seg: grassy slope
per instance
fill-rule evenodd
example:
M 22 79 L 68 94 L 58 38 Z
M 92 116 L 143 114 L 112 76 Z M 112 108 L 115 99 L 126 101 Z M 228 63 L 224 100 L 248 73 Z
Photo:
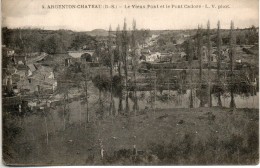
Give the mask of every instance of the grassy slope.
M 18 140 L 13 144 L 16 151 L 16 156 L 12 162 L 6 163 L 31 164 L 63 165 L 108 164 L 134 164 L 130 158 L 119 158 L 115 159 L 113 152 L 124 149 L 133 149 L 134 143 L 138 150 L 144 151 L 155 158 L 147 162 L 146 156 L 141 157 L 141 161 L 134 163 L 141 164 L 254 164 L 258 162 L 258 154 L 248 150 L 250 146 L 248 139 L 253 136 L 251 147 L 255 139 L 258 138 L 258 109 L 238 109 L 233 112 L 228 109 L 222 108 L 198 108 L 196 109 L 180 109 L 156 110 L 155 115 L 150 111 L 145 111 L 136 117 L 128 117 L 119 116 L 94 123 L 87 124 L 86 128 L 78 123 L 70 124 L 66 131 L 61 131 L 49 134 L 49 144 L 46 146 L 46 138 L 44 135 L 38 136 L 36 131 L 36 139 L 22 143 Z M 105 158 L 102 162 L 100 159 L 100 147 L 98 139 L 102 139 L 105 152 Z M 258 142 L 253 145 L 256 152 Z M 236 147 L 240 149 L 240 154 L 237 154 Z
M 257 132 L 258 120 L 258 110 L 241 109 L 234 112 L 232 112 L 228 109 L 223 109 L 215 108 L 211 109 L 205 108 L 200 108 L 196 109 L 181 109 L 161 110 L 157 110 L 155 115 L 145 114 L 137 117 L 130 120 L 126 119 L 121 119 L 112 125 L 104 124 L 102 135 L 104 140 L 110 137 L 117 137 L 116 145 L 112 147 L 112 140 L 105 143 L 105 146 L 115 149 L 126 148 L 132 148 L 133 143 L 141 150 L 146 150 L 151 147 L 150 144 L 169 144 L 178 146 L 183 140 L 186 135 L 190 135 L 193 139 L 191 143 L 196 145 L 199 141 L 204 145 L 211 141 L 212 137 L 217 138 L 219 142 L 230 140 L 232 134 L 240 136 L 243 138 L 243 145 L 247 146 L 247 139 L 250 133 L 248 130 Z M 183 162 L 186 164 L 189 162 L 185 161 Z

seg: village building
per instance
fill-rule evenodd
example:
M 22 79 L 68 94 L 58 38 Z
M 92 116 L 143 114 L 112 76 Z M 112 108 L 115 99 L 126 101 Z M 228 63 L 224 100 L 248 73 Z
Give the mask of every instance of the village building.
M 203 46 L 202 49 L 202 62 L 209 62 L 208 54 L 208 50 L 206 46 Z M 213 50 L 212 48 L 210 56 L 210 61 L 213 62 L 217 62 L 217 53 L 214 48 Z
M 35 52 L 37 53 L 31 53 L 29 58 L 28 56 L 27 58 L 27 64 L 39 63 L 46 60 L 48 55 L 47 53 L 43 52 Z
M 71 63 L 71 58 L 65 58 L 65 66 L 68 67 Z
M 155 62 L 155 61 L 160 59 L 161 55 L 161 53 L 157 52 L 152 52 L 152 53 L 146 56 L 147 63 L 148 62 Z
M 12 70 L 12 73 L 9 69 L 9 75 L 5 76 L 3 79 L 4 94 L 5 92 L 5 91 L 10 93 L 11 92 L 18 94 L 19 93 L 18 84 L 19 83 L 25 80 L 27 80 L 28 75 L 32 74 L 31 73 L 31 72 L 28 67 L 29 66 L 23 65 L 18 65 L 15 69 L 15 66 Z
M 26 65 L 27 63 L 27 56 L 23 55 L 16 55 L 12 57 L 12 60 L 16 66 L 18 64 L 22 65 Z
M 149 49 L 141 49 L 141 53 L 142 55 L 145 54 L 150 54 L 151 53 Z
M 41 80 L 43 80 L 47 78 L 52 79 L 56 78 L 54 77 L 54 73 L 52 68 L 48 66 L 40 66 L 36 69 L 38 70 L 34 72 L 32 76 L 33 78 L 37 78 Z
M 10 57 L 14 55 L 15 51 L 14 50 L 9 48 L 4 45 L 2 47 L 2 55 L 5 56 Z
M 11 89 L 14 93 L 19 94 L 21 90 L 25 88 L 31 86 L 27 83 L 26 83 L 30 76 L 31 77 L 37 70 L 37 68 L 35 64 L 27 64 L 27 56 L 21 55 L 19 56 L 15 55 L 17 56 L 13 56 L 13 64 L 8 66 L 5 76 L 3 79 L 4 84 L 6 87 L 7 88 Z M 27 90 L 29 90 L 28 88 Z
M 235 62 L 241 64 L 242 62 L 242 60 L 240 59 L 236 59 Z
M 14 74 L 16 74 L 20 76 L 20 79 L 23 79 L 27 77 L 28 76 L 32 75 L 32 71 L 30 69 L 27 65 L 19 64 L 15 66 L 16 70 Z
M 179 62 L 183 59 L 180 58 L 180 54 L 177 52 L 173 53 L 172 52 L 172 56 L 171 63 L 178 62 Z
M 179 53 L 181 61 L 182 60 L 184 59 L 185 60 L 187 56 L 187 54 L 186 53 L 182 51 L 182 52 Z
M 211 62 L 217 62 L 217 55 L 215 54 L 211 54 L 210 56 Z
M 6 76 L 4 77 L 6 78 L 3 78 L 2 82 L 3 96 L 7 96 L 11 94 L 12 93 L 13 93 L 14 88 L 12 76 L 10 75 Z
M 55 78 L 52 68 L 45 66 L 41 66 L 39 67 L 27 78 L 25 78 L 19 81 L 17 84 L 18 90 L 19 88 L 21 92 L 26 92 L 31 93 L 38 92 L 53 93 L 54 91 L 57 87 L 57 81 Z
M 142 62 L 147 61 L 147 56 L 145 55 L 141 55 L 139 59 L 139 63 Z
M 29 64 L 27 65 L 29 69 L 28 77 L 29 76 L 31 76 L 33 72 L 34 72 L 38 69 L 37 68 L 35 64 Z
M 159 60 L 160 58 L 160 62 L 172 62 L 172 54 L 170 53 L 161 53 Z
M 135 50 L 135 56 L 141 56 L 142 55 L 141 51 L 142 49 L 137 46 L 137 48 Z

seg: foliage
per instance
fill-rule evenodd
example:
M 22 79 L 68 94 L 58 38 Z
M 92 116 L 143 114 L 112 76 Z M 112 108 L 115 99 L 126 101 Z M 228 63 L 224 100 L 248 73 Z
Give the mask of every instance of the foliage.
M 17 137 L 21 136 L 24 130 L 20 127 L 16 125 L 18 124 L 14 122 L 9 122 L 12 120 L 14 121 L 19 118 L 13 116 L 12 114 L 3 112 L 2 116 L 3 118 L 3 123 L 2 121 L 3 126 L 2 128 L 3 132 L 2 136 L 3 136 L 2 146 L 3 150 L 3 161 L 7 162 L 8 161 L 14 159 L 15 156 L 17 152 L 17 149 L 13 148 L 12 145 Z
M 173 140 L 169 143 L 159 142 L 161 143 L 150 143 L 149 146 L 151 153 L 159 158 L 159 163 L 164 164 L 183 164 L 183 160 L 185 164 L 217 164 L 238 164 L 238 153 L 241 163 L 250 162 L 254 164 L 254 158 L 250 158 L 248 161 L 247 155 L 254 151 L 254 154 L 257 150 L 258 143 L 256 143 L 257 133 L 253 132 L 248 136 L 248 140 L 251 139 L 253 143 L 249 142 L 247 146 L 244 146 L 243 143 L 245 139 L 239 134 L 231 134 L 226 141 L 220 141 L 217 136 L 211 134 L 208 139 L 204 144 L 200 141 L 195 141 L 195 136 L 192 134 L 185 134 L 180 142 Z M 226 157 L 222 157 L 219 155 L 224 155 L 224 150 L 227 154 Z M 251 144 L 254 144 L 255 149 L 251 148 Z M 221 153 L 218 152 L 221 151 Z
M 156 96 L 156 100 L 163 103 L 170 103 L 172 101 L 176 100 L 176 96 L 168 93 L 164 93 L 160 95 L 158 95 Z
M 146 39 L 150 37 L 151 35 L 151 31 L 148 29 L 142 29 L 140 30 L 136 30 L 136 36 L 135 36 L 138 43 L 143 45 L 144 44 L 145 44 Z
M 74 50 L 78 50 L 84 47 L 84 49 L 89 50 L 94 49 L 95 45 L 95 41 L 96 42 L 94 37 L 89 36 L 86 34 L 78 34 L 80 35 L 76 35 L 74 38 L 74 39 L 71 44 L 70 49 Z
M 104 91 L 108 91 L 110 88 L 110 78 L 102 74 L 103 75 L 98 75 L 93 78 L 92 81 L 95 87 L 97 87 L 99 90 Z
M 77 50 L 85 46 L 84 50 L 85 49 L 92 49 L 93 51 L 96 42 L 95 38 L 88 35 L 77 32 L 73 32 L 68 30 L 53 30 L 31 29 L 10 29 L 6 27 L 2 29 L 3 39 L 3 44 L 18 51 L 23 53 L 40 52 L 45 52 L 49 54 L 62 53 L 70 49 Z
M 124 87 L 123 83 L 123 79 L 122 75 L 121 77 L 117 75 L 113 76 L 113 89 L 115 96 L 117 96 L 121 95 Z

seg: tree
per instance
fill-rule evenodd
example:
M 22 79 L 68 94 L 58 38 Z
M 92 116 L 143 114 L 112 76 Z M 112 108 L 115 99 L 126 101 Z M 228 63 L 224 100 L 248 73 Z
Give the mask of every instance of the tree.
M 95 41 L 94 37 L 92 37 L 88 35 L 80 33 L 81 34 L 77 34 L 74 38 L 74 39 L 71 44 L 70 48 L 74 50 L 78 50 L 82 48 L 83 49 L 90 50 L 88 49 L 93 49 L 95 46 Z
M 89 50 L 90 49 L 94 49 L 96 38 L 88 35 L 86 33 L 78 32 L 74 32 L 67 30 L 45 30 L 28 28 L 24 29 L 13 29 L 3 28 L 3 43 L 7 46 L 13 49 L 22 53 L 29 54 L 32 52 L 45 52 L 51 54 L 59 53 L 69 50 L 67 49 L 77 50 L 81 48 Z
M 194 55 L 193 48 L 193 43 L 192 39 L 189 39 L 188 42 L 188 61 L 189 65 L 190 79 L 190 108 L 193 108 L 193 97 L 192 93 L 193 91 L 192 86 L 193 88 L 192 84 L 193 80 L 192 82 L 192 63 Z
M 67 85 L 64 83 L 62 87 L 60 88 L 61 94 L 63 91 L 63 108 L 62 113 L 63 111 L 62 115 L 63 113 L 63 128 L 65 132 L 66 128 L 66 116 L 70 115 L 68 114 L 69 112 L 68 103 L 69 105 L 68 99 L 69 91 L 68 93 L 69 88 L 65 86 Z
M 154 111 L 153 109 L 154 113 L 154 118 L 155 116 L 156 102 L 157 90 L 157 73 L 155 72 L 154 86 Z
M 137 66 L 138 62 L 137 62 L 138 60 L 136 50 L 137 46 L 136 41 L 136 22 L 137 21 L 133 20 L 133 24 L 132 37 L 132 61 L 133 59 L 132 63 L 133 67 L 134 83 L 134 113 L 136 117 L 136 113 L 138 109 L 137 110 L 138 106 L 138 103 L 136 90 L 137 88 L 136 80 Z
M 122 36 L 120 32 L 120 28 L 119 25 L 118 25 L 116 33 L 116 46 L 115 55 L 114 55 L 118 63 L 118 71 L 120 82 L 121 83 L 122 78 L 122 74 L 121 70 L 122 66 L 121 64 L 123 60 L 122 59 Z M 119 105 L 118 110 L 120 114 L 122 111 L 122 98 L 123 96 L 122 91 L 120 88 L 119 99 Z
M 123 59 L 124 63 L 125 79 L 126 96 L 126 100 L 125 101 L 126 103 L 125 110 L 127 114 L 129 111 L 128 93 L 128 42 L 127 29 L 126 19 L 124 19 L 124 25 L 122 33 L 122 56 L 124 60 Z
M 211 48 L 210 33 L 210 23 L 208 20 L 207 27 L 207 48 L 208 52 L 207 50 L 208 58 L 208 97 L 209 95 L 208 99 L 209 107 L 212 107 L 212 103 L 211 90 L 211 75 L 210 77 L 211 73 L 210 75 L 211 67 Z
M 100 53 L 100 59 L 99 60 L 100 64 L 106 66 L 110 68 L 111 66 L 111 59 L 110 52 L 108 47 L 104 48 L 103 48 Z
M 157 40 L 157 44 L 161 47 L 165 45 L 166 45 L 165 39 L 163 39 L 162 37 Z
M 221 82 L 220 78 L 221 78 L 220 72 L 221 64 L 221 57 L 222 57 L 221 53 L 222 39 L 220 31 L 220 21 L 218 21 L 217 28 L 218 26 L 217 33 L 217 55 L 218 53 L 217 58 L 217 73 L 218 79 L 217 81 L 218 85 L 217 89 L 218 87 L 217 94 L 218 101 L 217 104 L 218 106 L 222 107 L 221 96 L 220 87 L 221 89 Z
M 114 53 L 115 60 L 119 60 L 117 61 L 118 65 L 118 72 L 120 78 L 122 75 L 121 69 L 122 57 L 122 39 L 120 31 L 120 29 L 119 24 L 116 31 L 116 46 L 115 55 Z
M 113 111 L 114 104 L 113 101 L 114 103 L 113 96 L 113 72 L 114 58 L 114 54 L 112 50 L 112 44 L 111 33 L 112 29 L 111 31 L 111 25 L 109 28 L 108 44 L 108 52 L 110 56 L 110 102 L 109 115 L 112 115 Z
M 110 92 L 110 77 L 105 75 L 105 74 L 100 75 L 96 75 L 93 79 L 92 77 L 92 81 L 95 87 L 97 87 L 99 91 L 99 97 L 98 102 L 99 106 L 97 107 L 99 107 L 96 112 L 96 116 L 100 115 L 102 119 L 105 113 L 104 108 L 104 104 L 106 100 L 105 98 L 104 100 L 105 92 L 106 94 L 109 90 Z M 102 91 L 104 93 L 102 97 L 101 95 Z
M 231 20 L 230 36 L 229 47 L 230 53 L 229 51 L 230 65 L 231 78 L 230 87 L 230 93 L 231 97 L 230 108 L 234 109 L 235 108 L 236 108 L 234 97 L 234 85 L 235 87 L 234 80 L 234 71 L 233 73 L 234 68 L 235 52 L 236 41 L 236 37 L 233 31 L 234 31 L 234 22 L 232 21 Z
M 58 46 L 56 37 L 54 36 L 56 35 L 53 35 L 49 37 L 46 41 L 45 46 L 44 44 L 45 50 L 46 52 L 50 54 L 55 54 L 57 51 Z
M 95 50 L 94 54 L 96 55 L 98 63 L 98 67 L 99 75 L 94 78 L 95 81 L 96 78 L 96 82 L 98 86 L 100 86 L 101 72 L 101 43 L 97 42 L 96 42 L 95 46 Z M 100 111 L 103 111 L 103 107 L 101 93 L 102 92 L 101 87 L 97 87 L 99 90 L 99 98 L 98 103 L 99 101 L 99 107 L 101 108 Z M 92 82 L 95 84 L 94 81 Z
M 82 75 L 84 83 L 82 84 L 84 84 L 83 88 L 85 92 L 86 110 L 87 116 L 86 122 L 89 123 L 90 121 L 89 109 L 88 94 L 88 82 L 90 79 L 89 69 L 89 65 L 88 64 L 84 64 L 86 65 L 82 66 L 82 73 L 83 71 Z M 85 127 L 86 129 L 86 125 L 85 123 Z
M 142 45 L 142 47 L 144 47 L 146 39 L 150 36 L 151 36 L 151 31 L 148 29 L 143 29 L 136 31 L 136 41 L 140 42 L 138 43 Z
M 200 88 L 200 92 L 201 90 L 200 97 L 200 107 L 204 106 L 203 105 L 202 98 L 203 97 L 202 92 L 202 53 L 201 48 L 202 38 L 202 34 L 201 30 L 202 31 L 200 26 L 198 26 L 197 37 L 197 53 L 199 61 L 199 72 Z
M 247 32 L 248 38 L 248 43 L 252 45 L 256 44 L 257 43 L 258 43 L 259 36 L 256 28 L 253 24 L 249 29 L 248 34 Z

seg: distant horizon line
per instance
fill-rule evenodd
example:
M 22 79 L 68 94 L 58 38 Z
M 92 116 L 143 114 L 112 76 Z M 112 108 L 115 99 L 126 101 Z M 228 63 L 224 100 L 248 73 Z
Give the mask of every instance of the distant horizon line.
M 110 30 L 108 29 L 101 28 L 97 28 L 90 30 L 77 30 L 62 28 L 56 28 L 58 29 L 54 28 L 55 29 L 40 27 L 32 27 L 28 26 L 18 27 L 14 27 L 2 26 L 2 30 L 3 28 L 14 29 L 37 29 L 51 31 L 66 30 L 76 32 L 90 32 L 96 30 L 103 30 L 108 32 Z M 196 30 L 199 28 L 191 28 L 175 29 L 153 29 L 145 28 L 141 28 L 136 30 L 142 30 L 159 31 L 171 31 L 188 30 Z M 251 26 L 242 28 L 238 27 L 233 29 L 248 29 L 252 27 L 253 26 L 255 26 L 255 28 L 259 28 L 259 24 L 258 26 L 252 25 Z M 228 30 L 231 28 L 219 28 L 222 30 Z M 218 28 L 209 28 L 212 30 L 216 29 Z M 127 31 L 131 31 L 133 29 L 127 29 Z M 113 30 L 112 31 L 112 32 L 116 32 L 116 29 L 115 29 Z M 207 29 L 206 26 L 205 28 L 201 28 L 203 29 Z M 120 29 L 121 32 L 124 29 Z

